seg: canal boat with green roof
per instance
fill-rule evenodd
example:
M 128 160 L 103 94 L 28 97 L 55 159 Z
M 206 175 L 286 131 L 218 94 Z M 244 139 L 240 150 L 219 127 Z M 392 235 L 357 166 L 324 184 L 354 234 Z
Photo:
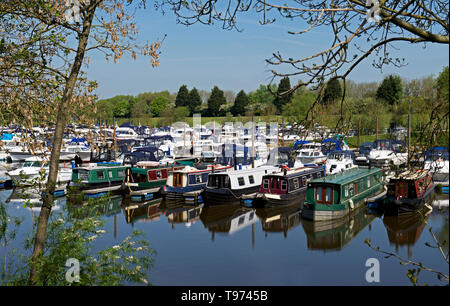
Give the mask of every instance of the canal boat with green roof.
M 117 162 L 99 162 L 99 163 L 85 167 L 77 167 L 72 169 L 72 179 L 70 186 L 72 193 L 79 191 L 83 193 L 85 198 L 94 198 L 106 195 L 108 193 L 120 193 L 126 170 L 130 166 L 123 165 Z
M 365 202 L 369 199 L 373 200 L 376 196 L 383 194 L 384 188 L 384 182 L 381 169 L 377 168 L 367 168 L 363 167 L 350 170 L 340 173 L 312 180 L 308 184 L 302 216 L 305 219 L 316 221 L 321 221 L 341 218 L 364 205 Z

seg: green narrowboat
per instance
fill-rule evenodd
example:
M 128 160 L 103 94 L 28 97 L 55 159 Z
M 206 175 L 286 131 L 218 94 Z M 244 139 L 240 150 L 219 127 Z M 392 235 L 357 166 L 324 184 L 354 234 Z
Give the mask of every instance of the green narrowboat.
M 302 213 L 302 217 L 307 220 L 320 221 L 342 218 L 351 212 L 361 207 L 368 198 L 372 198 L 378 195 L 381 195 L 384 190 L 382 170 L 378 168 L 357 168 L 310 181 L 308 184 L 304 206 Z
M 183 169 L 186 165 L 178 165 L 176 166 L 172 164 L 162 165 L 158 162 L 146 161 L 140 161 L 135 166 L 128 168 L 123 183 L 123 188 L 126 194 L 130 195 L 132 201 L 138 202 L 151 200 L 159 194 L 160 187 L 165 185 L 170 171 L 175 171 Z
M 120 193 L 123 181 L 125 177 L 126 171 L 129 167 L 116 162 L 98 162 L 95 166 L 83 167 L 77 167 L 72 170 L 72 179 L 70 184 L 71 190 L 81 191 L 85 197 L 94 198 L 106 195 L 107 192 L 116 193 Z

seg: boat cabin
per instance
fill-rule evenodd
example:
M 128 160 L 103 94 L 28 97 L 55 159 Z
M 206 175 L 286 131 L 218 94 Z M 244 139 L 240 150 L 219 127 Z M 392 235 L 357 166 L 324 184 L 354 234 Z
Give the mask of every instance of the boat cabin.
M 401 198 L 407 198 L 411 199 L 418 198 L 422 197 L 426 191 L 432 187 L 433 183 L 431 175 L 428 171 L 416 170 L 408 170 L 395 177 L 391 178 L 388 185 L 387 195 L 398 199 Z
M 324 176 L 324 168 L 321 166 L 314 167 L 304 167 L 297 169 L 292 170 L 274 174 L 265 175 L 262 180 L 261 187 L 260 185 L 259 193 L 277 194 L 281 195 L 296 192 L 298 192 L 302 190 L 306 190 L 307 185 L 310 180 L 322 177 Z

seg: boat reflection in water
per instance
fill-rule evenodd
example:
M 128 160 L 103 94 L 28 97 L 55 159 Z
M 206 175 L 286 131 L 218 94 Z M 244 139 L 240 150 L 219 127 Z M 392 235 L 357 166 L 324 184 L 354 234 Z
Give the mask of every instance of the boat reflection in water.
M 96 199 L 90 199 L 81 203 L 73 203 L 68 200 L 68 209 L 71 214 L 75 217 L 79 219 L 98 216 L 115 216 L 120 213 L 122 209 L 123 196 L 106 196 Z
M 287 232 L 298 226 L 301 222 L 301 209 L 302 203 L 295 203 L 290 205 L 274 207 L 256 208 L 256 214 L 261 220 L 262 228 L 265 233 L 267 238 L 267 232 L 283 232 L 285 237 L 287 237 Z
M 167 218 L 168 222 L 172 224 L 172 228 L 175 228 L 175 224 L 183 224 L 187 227 L 189 227 L 200 219 L 200 215 L 204 204 L 200 204 L 196 206 L 190 205 L 186 205 L 184 199 L 170 200 L 166 199 L 161 202 L 160 208 L 164 214 Z
M 355 237 L 375 219 L 375 216 L 367 213 L 369 212 L 365 209 L 360 209 L 354 214 L 347 215 L 343 218 L 336 220 L 332 220 L 317 222 L 303 219 L 301 223 L 307 237 L 307 247 L 311 250 L 338 251 L 342 249 Z
M 427 211 L 408 214 L 400 216 L 384 216 L 383 220 L 387 233 L 390 244 L 396 246 L 396 252 L 398 252 L 399 247 L 404 246 L 408 246 L 408 256 L 411 257 L 412 256 L 412 252 L 410 247 L 415 245 L 419 238 L 431 213 L 432 210 L 427 210 Z
M 125 217 L 127 224 L 133 224 L 139 222 L 149 222 L 156 221 L 160 219 L 161 212 L 159 208 L 162 199 L 161 198 L 139 203 L 133 202 L 128 202 L 124 203 L 123 209 L 123 213 Z
M 205 227 L 212 233 L 212 240 L 214 240 L 215 233 L 229 234 L 230 235 L 250 225 L 252 225 L 260 219 L 255 214 L 255 209 L 243 207 L 239 204 L 235 204 L 233 205 L 222 205 L 206 206 L 201 210 L 200 218 Z M 253 231 L 254 233 L 254 226 Z

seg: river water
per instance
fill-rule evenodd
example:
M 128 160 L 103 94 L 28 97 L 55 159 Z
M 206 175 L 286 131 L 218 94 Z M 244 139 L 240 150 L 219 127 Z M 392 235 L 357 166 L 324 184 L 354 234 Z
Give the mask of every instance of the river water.
M 433 203 L 433 209 L 424 220 L 416 216 L 404 217 L 386 217 L 374 215 L 362 209 L 355 215 L 339 222 L 325 223 L 314 223 L 301 219 L 299 204 L 278 208 L 249 208 L 238 205 L 185 205 L 178 203 L 164 202 L 159 199 L 142 203 L 127 203 L 120 195 L 97 207 L 106 222 L 106 234 L 94 243 L 98 250 L 118 244 L 136 229 L 141 230 L 156 253 L 153 267 L 149 271 L 149 279 L 152 285 L 222 286 L 266 285 L 287 286 L 310 285 L 412 285 L 405 273 L 414 266 L 401 264 L 396 257 L 385 258 L 385 255 L 370 248 L 364 241 L 368 238 L 374 246 L 404 258 L 423 263 L 427 267 L 443 272 L 447 275 L 449 267 L 438 250 L 428 247 L 426 243 L 435 244 L 429 226 L 438 239 L 448 241 L 448 197 L 439 197 Z M 0 202 L 5 203 L 8 215 L 23 217 L 24 221 L 18 233 L 17 239 L 10 245 L 20 252 L 25 238 L 30 232 L 33 219 L 39 214 L 39 201 L 35 198 L 35 208 L 27 207 L 19 195 L 19 190 L 0 190 Z M 366 263 L 371 257 L 379 261 L 379 282 L 367 282 L 365 273 L 372 267 Z M 419 277 L 419 284 L 442 285 L 434 273 L 423 271 Z M 65 198 L 60 198 L 55 202 L 53 211 L 58 211 L 68 204 Z M 4 249 L 0 248 L 2 266 Z M 448 255 L 448 245 L 443 250 Z

